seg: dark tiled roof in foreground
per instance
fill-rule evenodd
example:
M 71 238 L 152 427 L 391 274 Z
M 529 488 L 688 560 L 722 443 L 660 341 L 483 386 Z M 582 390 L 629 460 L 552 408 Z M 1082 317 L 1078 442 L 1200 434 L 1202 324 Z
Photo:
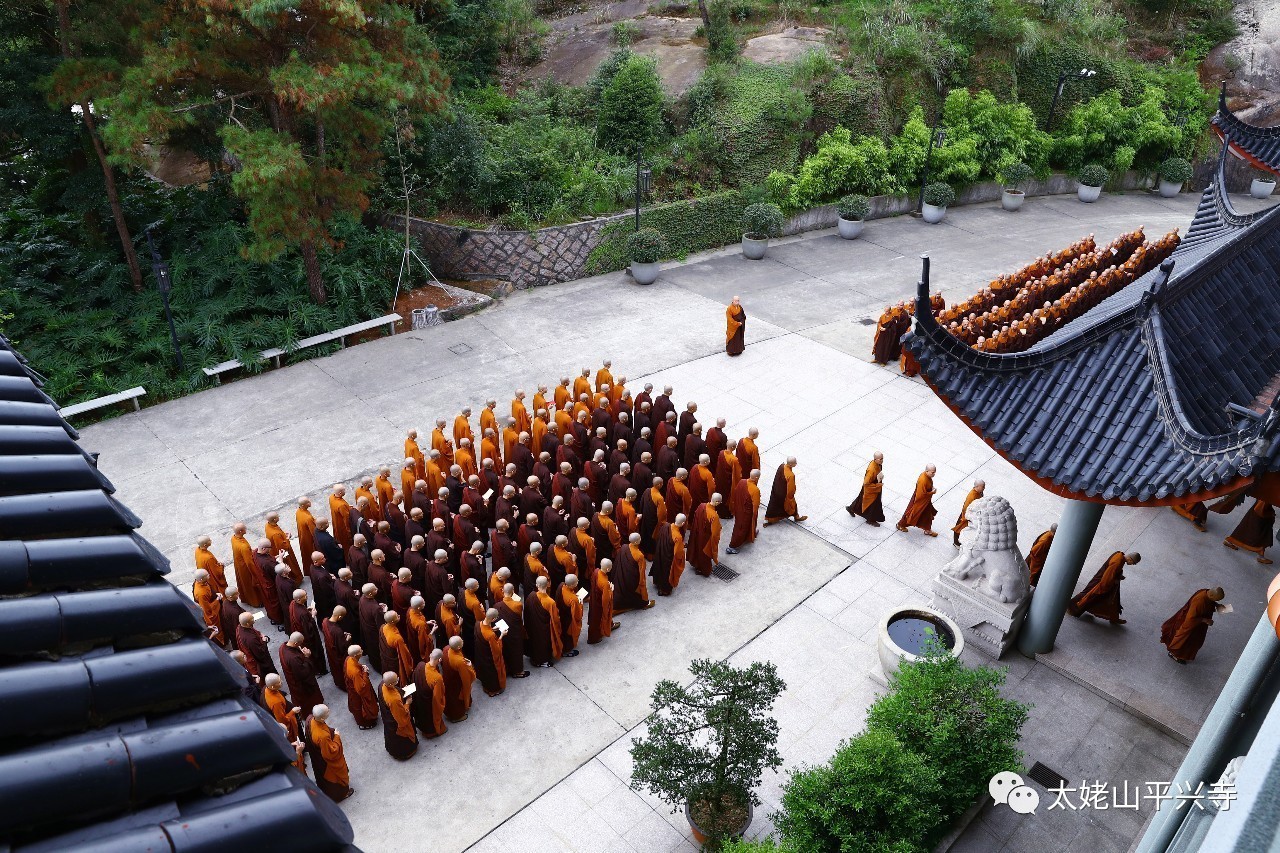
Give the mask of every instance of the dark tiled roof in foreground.
M 168 560 L 134 531 L 141 522 L 111 494 L 115 490 L 40 389 L 41 379 L 0 337 L 0 851 L 21 853 L 84 851 L 270 851 L 351 851 L 352 830 L 341 810 L 291 765 L 295 753 L 278 724 L 244 693 L 245 670 L 203 636 L 201 613 L 189 597 L 164 580 Z
M 1277 207 L 1254 217 L 1237 215 L 1220 191 L 1221 167 L 1217 181 L 1206 191 L 1186 238 L 1165 263 L 1023 354 L 993 354 L 973 350 L 939 327 L 929 311 L 917 311 L 916 329 L 903 342 L 918 359 L 930 387 L 986 442 L 1049 490 L 1073 498 L 1124 504 L 1171 504 L 1208 497 L 1238 487 L 1265 471 L 1280 469 L 1280 410 L 1261 394 L 1280 371 L 1280 217 Z M 918 299 L 928 305 L 927 261 Z M 1228 410 L 1229 403 L 1251 412 Z

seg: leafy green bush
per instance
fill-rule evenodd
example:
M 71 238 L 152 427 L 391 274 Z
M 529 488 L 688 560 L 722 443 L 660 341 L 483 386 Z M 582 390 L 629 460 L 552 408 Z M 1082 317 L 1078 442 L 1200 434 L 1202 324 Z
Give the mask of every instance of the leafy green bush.
M 631 261 L 638 263 L 654 263 L 660 260 L 670 250 L 661 232 L 654 228 L 646 227 L 632 232 L 627 238 L 627 250 Z
M 866 196 L 851 194 L 840 198 L 836 204 L 838 215 L 842 218 L 848 220 L 863 220 L 870 214 L 870 203 Z
M 901 667 L 890 679 L 890 690 L 874 702 L 867 715 L 867 731 L 879 729 L 889 732 L 937 771 L 942 790 L 934 799 L 941 807 L 941 820 L 950 821 L 965 811 L 987 788 L 990 778 L 1000 771 L 1019 770 L 1023 754 L 1017 748 L 1020 730 L 1028 718 L 1028 706 L 1001 696 L 1000 688 L 1006 678 L 1003 670 L 982 666 L 971 668 L 953 656 L 934 652 Z
M 598 110 L 596 138 L 601 148 L 621 154 L 632 154 L 646 150 L 653 144 L 661 129 L 663 95 L 655 61 L 650 57 L 631 56 L 619 69 L 602 93 Z
M 641 226 L 656 228 L 669 244 L 669 257 L 683 257 L 691 253 L 738 242 L 742 233 L 743 196 L 738 191 L 726 191 L 702 196 L 698 198 L 645 208 L 641 213 Z M 630 260 L 626 242 L 634 227 L 632 219 L 620 217 L 605 227 L 599 242 L 588 257 L 584 274 L 593 275 L 625 268 Z
M 1171 149 L 1180 150 L 1195 138 L 1188 135 L 1191 124 L 1182 129 L 1172 123 L 1166 108 L 1172 94 L 1157 86 L 1146 85 L 1136 102 L 1127 104 L 1118 90 L 1109 90 L 1071 110 L 1055 136 L 1053 154 L 1054 163 L 1073 171 L 1090 162 L 1109 162 L 1118 171 L 1130 168 L 1148 172 L 1155 170 Z M 1126 147 L 1131 155 L 1117 159 L 1116 153 Z
M 943 208 L 947 207 L 955 201 L 956 196 L 954 190 L 947 184 L 943 182 L 934 182 L 929 184 L 924 188 L 923 197 L 924 203 Z
M 726 0 L 708 0 L 708 20 L 704 27 L 704 34 L 708 43 L 709 60 L 714 63 L 731 62 L 737 55 L 738 47 L 729 4 Z
M 891 135 L 891 123 L 886 102 L 883 82 L 872 74 L 851 70 L 831 76 L 814 89 L 811 99 L 813 106 L 812 129 L 818 136 L 839 126 L 848 128 L 855 137 L 865 135 L 887 138 Z
M 1172 157 L 1165 160 L 1160 166 L 1158 172 L 1160 177 L 1166 181 L 1173 183 L 1182 184 L 1191 179 L 1193 172 L 1193 168 L 1190 162 L 1183 158 Z
M 744 236 L 753 239 L 764 239 L 779 234 L 784 223 L 784 217 L 781 209 L 775 204 L 765 202 L 750 205 L 743 211 L 742 222 Z
M 816 205 L 850 192 L 877 195 L 895 192 L 900 189 L 891 172 L 889 151 L 879 138 L 865 136 L 853 141 L 847 129 L 838 127 L 820 138 L 815 152 L 801 163 L 790 197 L 792 208 L 803 209 Z
M 815 853 L 842 851 L 866 851 L 870 853 L 921 853 L 931 848 L 929 842 L 945 819 L 939 804 L 946 794 L 939 769 L 885 728 L 869 727 L 863 733 L 843 743 L 829 763 L 793 772 L 785 787 L 780 811 L 773 820 L 786 845 Z
M 639 27 L 632 20 L 616 21 L 611 30 L 611 39 L 613 43 L 623 48 L 627 47 L 633 43 L 640 33 Z
M 1015 161 L 1003 167 L 1000 171 L 998 178 L 1004 187 L 1011 190 L 1016 190 L 1024 185 L 1033 177 L 1032 168 L 1022 161 Z
M 1101 187 L 1105 185 L 1110 178 L 1109 172 L 1103 167 L 1095 163 L 1091 163 L 1080 169 L 1077 174 L 1077 179 L 1080 184 L 1089 187 Z

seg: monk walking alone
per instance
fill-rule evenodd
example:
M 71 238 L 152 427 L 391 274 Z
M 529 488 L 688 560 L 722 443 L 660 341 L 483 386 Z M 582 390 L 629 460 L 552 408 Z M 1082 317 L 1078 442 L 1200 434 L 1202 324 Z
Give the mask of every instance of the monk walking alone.
M 956 525 L 952 527 L 953 537 L 953 544 L 955 548 L 960 548 L 960 534 L 969 524 L 967 516 L 967 511 L 971 503 L 983 496 L 985 488 L 985 482 L 977 479 L 964 500 Z
M 1028 554 L 1026 560 L 1030 573 L 1030 585 L 1033 587 L 1037 585 L 1040 574 L 1043 569 L 1057 529 L 1056 522 L 1046 531 L 1038 536 Z
M 1257 554 L 1257 562 L 1261 564 L 1272 564 L 1272 560 L 1265 557 L 1265 550 L 1274 543 L 1273 530 L 1276 516 L 1274 507 L 1262 500 L 1255 500 L 1254 504 L 1241 520 L 1231 535 L 1224 540 L 1224 545 L 1233 550 L 1243 549 Z
M 1085 613 L 1109 620 L 1114 625 L 1123 625 L 1128 621 L 1121 618 L 1122 608 L 1120 597 L 1120 582 L 1124 578 L 1123 569 L 1125 565 L 1136 565 L 1142 557 L 1135 552 L 1126 555 L 1122 552 L 1115 552 L 1107 560 L 1082 591 L 1069 602 L 1066 610 L 1073 616 L 1078 617 Z
M 798 463 L 795 457 L 790 457 L 776 471 L 765 513 L 765 527 L 788 518 L 798 523 L 806 520 L 807 516 L 800 516 L 796 499 L 796 485 L 794 469 Z
M 927 536 L 936 537 L 937 533 L 930 529 L 937 512 L 931 500 L 936 492 L 933 482 L 933 478 L 936 472 L 936 466 L 929 464 L 918 478 L 914 493 L 906 510 L 897 525 L 897 530 L 905 532 L 912 526 L 920 528 Z
M 870 526 L 877 527 L 885 520 L 882 501 L 883 485 L 883 454 L 877 451 L 865 471 L 861 490 L 846 509 L 852 517 L 862 517 Z
M 1166 647 L 1171 658 L 1181 664 L 1194 660 L 1203 643 L 1217 606 L 1224 596 L 1222 587 L 1197 590 L 1180 610 L 1161 625 L 1161 641 Z
M 745 347 L 745 335 L 746 313 L 740 302 L 740 297 L 735 295 L 726 310 L 726 351 L 729 356 L 741 355 Z

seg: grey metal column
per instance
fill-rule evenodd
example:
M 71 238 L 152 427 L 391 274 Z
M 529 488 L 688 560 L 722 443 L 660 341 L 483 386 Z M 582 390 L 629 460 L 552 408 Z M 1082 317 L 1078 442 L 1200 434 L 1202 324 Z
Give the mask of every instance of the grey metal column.
M 1069 500 L 1064 508 L 1045 564 L 1034 592 L 1028 613 L 1017 642 L 1019 650 L 1027 656 L 1050 651 L 1066 613 L 1066 607 L 1077 582 L 1106 504 Z

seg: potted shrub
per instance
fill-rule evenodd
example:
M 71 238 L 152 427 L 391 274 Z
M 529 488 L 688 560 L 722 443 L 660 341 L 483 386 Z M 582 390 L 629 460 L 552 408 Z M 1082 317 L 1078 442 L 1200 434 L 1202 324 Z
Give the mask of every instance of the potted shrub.
M 923 192 L 922 217 L 926 222 L 931 224 L 941 222 L 945 215 L 946 209 L 955 199 L 955 192 L 949 185 L 943 182 L 928 183 Z
M 1270 175 L 1266 175 L 1261 177 L 1253 179 L 1251 183 L 1250 192 L 1251 196 L 1258 199 L 1264 199 L 1270 197 L 1274 190 L 1276 185 L 1276 178 Z
M 775 204 L 763 202 L 749 205 L 743 212 L 742 254 L 748 259 L 758 260 L 764 258 L 768 245 L 769 238 L 780 233 L 784 220 L 782 210 Z
M 1000 177 L 1003 187 L 1003 192 L 1001 201 L 1003 209 L 1010 211 L 1016 211 L 1022 206 L 1025 199 L 1025 193 L 1022 187 L 1032 178 L 1032 170 L 1026 163 L 1019 161 L 1008 166 L 1001 171 Z
M 639 284 L 651 284 L 658 278 L 660 269 L 659 260 L 668 250 L 665 238 L 657 229 L 649 227 L 639 229 L 628 235 L 626 242 L 632 277 Z
M 846 239 L 854 239 L 859 236 L 864 226 L 864 222 L 870 211 L 869 201 L 865 196 L 852 194 L 843 197 L 836 204 L 838 214 L 837 229 L 840 237 Z
M 1080 201 L 1088 203 L 1095 202 L 1100 196 L 1102 187 L 1110 178 L 1108 171 L 1103 167 L 1097 164 L 1088 164 L 1081 169 L 1077 176 L 1078 186 L 1078 197 Z
M 779 768 L 782 760 L 776 748 L 778 725 L 768 712 L 785 686 L 772 663 L 755 663 L 745 668 L 735 668 L 726 663 L 700 659 L 690 665 L 693 683 L 687 687 L 670 680 L 659 681 L 652 694 L 653 711 L 645 737 L 633 739 L 630 752 L 633 762 L 631 786 L 638 790 L 644 788 L 676 809 L 683 806 L 698 843 L 715 845 L 741 835 L 751 823 L 754 807 L 760 802 L 754 791 L 764 770 Z
M 1162 197 L 1174 197 L 1180 193 L 1183 186 L 1193 176 L 1193 168 L 1190 162 L 1180 157 L 1170 157 L 1160 164 L 1158 171 L 1159 180 L 1158 191 Z

